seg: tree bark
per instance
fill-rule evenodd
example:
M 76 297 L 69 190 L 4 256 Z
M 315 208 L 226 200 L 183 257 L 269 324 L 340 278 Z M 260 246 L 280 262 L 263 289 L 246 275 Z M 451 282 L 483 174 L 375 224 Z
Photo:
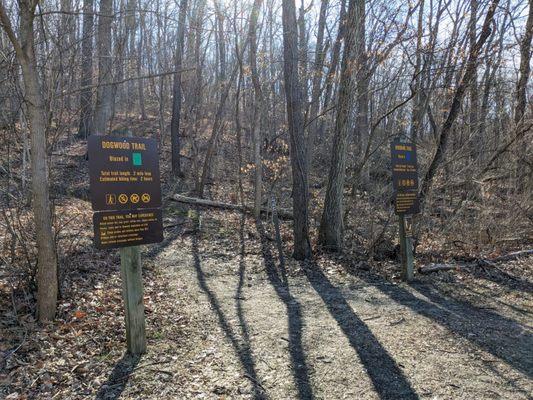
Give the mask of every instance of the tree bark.
M 483 147 L 483 138 L 478 135 L 479 131 L 479 124 L 478 120 L 479 116 L 479 105 L 477 63 L 472 74 L 470 89 L 470 108 L 469 112 L 470 138 L 472 146 L 472 158 L 474 159 L 480 155 L 480 151 Z M 470 48 L 473 48 L 476 44 L 478 0 L 470 0 L 470 10 L 471 14 L 470 18 L 469 37 Z
M 524 35 L 520 47 L 520 64 L 519 77 L 516 89 L 516 105 L 514 117 L 515 125 L 518 126 L 524 118 L 526 107 L 528 102 L 526 93 L 527 85 L 530 73 L 531 47 L 533 32 L 533 0 L 529 0 L 529 12 Z M 518 146 L 518 155 L 516 164 L 517 186 L 517 190 L 529 194 L 528 199 L 530 198 L 531 192 L 533 168 L 529 164 L 529 169 L 524 167 L 530 145 L 520 140 Z
M 175 58 L 176 72 L 174 76 L 173 91 L 173 100 L 171 124 L 171 128 L 170 132 L 171 138 L 172 162 L 172 172 L 175 177 L 178 177 L 182 175 L 181 166 L 181 159 L 180 154 L 181 150 L 180 131 L 179 132 L 180 125 L 182 94 L 182 75 L 181 71 L 183 63 L 184 40 L 185 30 L 185 22 L 187 10 L 187 0 L 181 0 L 180 5 L 179 18 L 178 20 L 177 45 Z
M 250 65 L 252 82 L 254 89 L 254 97 L 253 122 L 252 129 L 253 135 L 254 157 L 255 170 L 254 173 L 254 214 L 255 218 L 259 218 L 261 209 L 262 189 L 262 170 L 261 147 L 261 126 L 263 110 L 264 105 L 262 91 L 257 68 L 257 22 L 260 9 L 262 4 L 262 0 L 254 0 L 250 18 L 249 37 L 250 42 L 249 61 Z
M 298 41 L 295 0 L 283 0 L 282 5 L 283 38 L 284 48 L 284 74 L 288 127 L 290 139 L 290 150 L 293 184 L 293 203 L 294 223 L 293 227 L 294 235 L 294 258 L 300 260 L 311 258 L 311 247 L 309 237 L 308 214 L 308 202 L 309 196 L 303 123 L 302 106 L 302 93 L 299 79 L 298 66 Z
M 307 142 L 307 165 L 309 170 L 312 170 L 313 152 L 315 148 L 315 142 L 319 126 L 319 122 L 317 117 L 320 103 L 320 98 L 322 79 L 322 72 L 324 65 L 325 53 L 323 44 L 327 10 L 329 4 L 329 0 L 322 0 L 319 15 L 317 38 L 315 49 L 315 57 L 313 69 L 311 101 L 309 112 L 307 120 L 309 125 L 308 127 Z
M 423 88 L 422 71 L 421 72 L 422 64 L 422 39 L 424 31 L 423 26 L 424 0 L 420 0 L 419 7 L 417 35 L 416 60 L 414 74 L 416 85 L 416 91 L 415 102 L 412 113 L 411 122 L 411 133 L 410 135 L 412 143 L 417 141 L 419 132 L 422 124 L 423 112 L 423 101 L 424 103 L 422 92 Z
M 29 0 L 19 1 L 20 10 L 19 29 L 20 43 L 16 37 L 2 2 L 0 2 L 0 20 L 15 49 L 17 58 L 21 66 L 23 77 L 25 93 L 24 93 L 28 116 L 31 146 L 32 200 L 34 219 L 36 232 L 37 254 L 37 288 L 37 310 L 39 321 L 44 322 L 53 320 L 56 312 L 58 289 L 57 268 L 57 261 L 52 224 L 52 216 L 49 195 L 49 181 L 46 148 L 47 150 L 46 136 L 47 120 L 44 100 L 39 81 L 39 73 L 35 53 L 35 42 L 33 25 L 37 3 Z
M 347 21 L 352 21 L 344 28 L 345 46 L 341 68 L 341 77 L 338 97 L 334 139 L 324 207 L 319 230 L 319 243 L 325 248 L 332 251 L 342 251 L 343 233 L 343 200 L 345 173 L 347 139 L 349 130 L 349 120 L 354 90 L 354 76 L 358 67 L 357 51 L 356 47 L 361 44 L 356 38 L 358 26 L 361 22 L 360 9 L 355 2 L 362 0 L 349 0 Z
M 113 0 L 100 0 L 100 10 L 98 20 L 98 32 L 97 39 L 99 72 L 98 70 L 98 84 L 100 85 L 97 92 L 97 97 L 94 115 L 93 127 L 95 135 L 105 135 L 112 114 L 113 100 L 113 86 L 108 84 L 112 82 L 112 68 L 113 64 L 112 53 L 112 44 L 111 27 L 113 19 Z
M 519 79 L 517 83 L 516 94 L 516 105 L 514 117 L 515 124 L 518 124 L 523 117 L 524 116 L 527 103 L 526 90 L 530 73 L 531 45 L 533 33 L 533 0 L 529 0 L 529 12 L 524 35 L 520 47 L 520 62 Z
M 94 0 L 84 0 L 83 10 L 84 14 L 83 18 L 82 49 L 81 79 L 80 84 L 83 89 L 80 94 L 80 119 L 78 131 L 79 138 L 87 138 L 91 132 L 92 116 L 92 90 L 86 87 L 92 86 L 92 82 L 93 66 L 92 62 L 93 54 L 93 35 L 94 21 L 93 17 L 94 9 Z

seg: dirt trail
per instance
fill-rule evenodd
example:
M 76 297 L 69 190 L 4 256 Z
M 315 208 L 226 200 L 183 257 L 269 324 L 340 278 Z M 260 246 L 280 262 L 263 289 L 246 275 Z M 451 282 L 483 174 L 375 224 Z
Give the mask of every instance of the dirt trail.
M 186 312 L 190 322 L 188 340 L 178 349 L 166 349 L 175 352 L 178 360 L 171 369 L 174 379 L 163 394 L 153 391 L 153 397 L 199 398 L 344 399 L 487 399 L 498 398 L 529 399 L 533 392 L 533 338 L 531 328 L 531 292 L 526 289 L 512 307 L 493 302 L 484 307 L 445 294 L 430 284 L 418 283 L 410 286 L 391 283 L 370 272 L 353 275 L 340 272 L 338 263 L 301 266 L 288 259 L 280 265 L 276 246 L 261 229 L 249 221 L 236 231 L 237 223 L 229 221 L 224 213 L 201 216 L 200 228 L 183 231 L 161 248 L 156 261 L 168 281 L 179 282 L 175 293 L 187 307 Z

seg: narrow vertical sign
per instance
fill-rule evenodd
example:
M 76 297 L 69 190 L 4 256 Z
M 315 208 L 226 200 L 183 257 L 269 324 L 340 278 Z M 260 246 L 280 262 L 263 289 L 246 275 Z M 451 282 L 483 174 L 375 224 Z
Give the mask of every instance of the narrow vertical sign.
M 416 147 L 414 143 L 406 143 L 397 139 L 391 142 L 391 159 L 392 179 L 394 194 L 395 213 L 399 216 L 399 237 L 401 254 L 402 270 L 402 279 L 406 281 L 412 281 L 414 274 L 414 263 L 411 239 L 406 231 L 406 215 L 416 214 L 420 212 L 420 207 L 418 195 L 418 171 Z
M 399 215 L 412 214 L 420 213 L 420 208 L 418 194 L 418 172 L 416 146 L 412 143 L 406 143 L 396 139 L 391 144 L 391 160 L 392 176 L 394 195 L 395 212 Z

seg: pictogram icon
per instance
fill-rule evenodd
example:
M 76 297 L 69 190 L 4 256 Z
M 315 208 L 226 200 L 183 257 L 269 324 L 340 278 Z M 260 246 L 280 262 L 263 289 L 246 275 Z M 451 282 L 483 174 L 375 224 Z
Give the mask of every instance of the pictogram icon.
M 119 202 L 122 204 L 126 204 L 128 201 L 128 196 L 125 194 L 120 194 L 118 198 Z

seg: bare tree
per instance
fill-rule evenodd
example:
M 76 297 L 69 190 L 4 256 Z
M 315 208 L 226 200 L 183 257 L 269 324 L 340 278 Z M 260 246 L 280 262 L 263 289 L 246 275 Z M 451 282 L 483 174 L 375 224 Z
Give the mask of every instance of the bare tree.
M 309 200 L 308 183 L 302 109 L 302 93 L 298 70 L 299 63 L 298 58 L 299 51 L 298 46 L 298 37 L 295 4 L 295 0 L 283 0 L 282 5 L 283 38 L 284 48 L 284 74 L 288 127 L 290 140 L 290 146 L 293 186 L 294 240 L 294 258 L 301 260 L 311 257 L 311 247 L 309 238 L 308 205 Z
M 519 77 L 516 88 L 516 106 L 514 116 L 515 123 L 518 124 L 523 117 L 524 116 L 527 102 L 526 91 L 528 81 L 530 73 L 531 45 L 533 34 L 533 0 L 529 0 L 529 11 L 524 34 L 520 46 L 520 64 Z
M 93 18 L 94 8 L 94 0 L 84 0 L 83 10 L 84 14 L 83 19 L 82 48 L 82 54 L 81 79 L 80 83 L 83 88 L 80 93 L 80 119 L 78 131 L 78 136 L 85 138 L 90 134 L 92 121 L 92 91 L 90 88 L 92 84 L 93 63 L 92 65 L 93 51 L 93 36 L 94 22 Z
M 322 215 L 319 233 L 319 243 L 329 250 L 338 251 L 342 249 L 343 235 L 343 217 L 342 206 L 345 180 L 346 148 L 348 133 L 350 128 L 349 119 L 355 83 L 354 76 L 360 66 L 357 56 L 358 52 L 357 47 L 363 45 L 357 38 L 357 30 L 361 28 L 360 24 L 362 23 L 360 9 L 357 3 L 362 2 L 364 6 L 364 0 L 349 0 L 347 21 L 354 21 L 346 26 L 344 34 L 345 44 L 341 69 L 341 78 L 337 103 L 337 113 L 335 123 L 335 133 L 324 207 Z
M 260 215 L 262 192 L 262 171 L 261 148 L 261 122 L 265 117 L 261 118 L 264 110 L 262 91 L 257 68 L 257 22 L 260 9 L 262 4 L 262 0 L 254 0 L 251 13 L 249 31 L 250 48 L 249 55 L 249 60 L 251 72 L 251 76 L 254 89 L 254 104 L 252 129 L 253 135 L 254 157 L 255 170 L 254 185 L 255 196 L 254 197 L 254 214 L 257 219 Z
M 94 119 L 93 123 L 94 133 L 98 135 L 104 135 L 112 115 L 113 102 L 113 88 L 110 84 L 112 81 L 112 72 L 113 62 L 112 45 L 111 26 L 113 19 L 113 0 L 100 0 L 100 10 L 98 18 L 98 33 L 97 37 L 98 59 L 98 88 L 96 104 L 94 112 Z
M 182 100 L 182 75 L 181 71 L 183 64 L 183 58 L 185 31 L 185 21 L 187 13 L 187 0 L 181 0 L 180 5 L 180 9 L 178 22 L 177 43 L 175 58 L 176 74 L 174 75 L 173 94 L 172 116 L 170 133 L 171 137 L 172 161 L 172 171 L 175 176 L 179 176 L 182 174 L 181 167 L 181 153 L 180 131 L 181 104 Z
M 0 21 L 14 48 L 22 70 L 25 91 L 24 95 L 28 114 L 28 123 L 30 131 L 33 212 L 35 224 L 38 255 L 37 294 L 38 316 L 41 322 L 53 320 L 56 312 L 58 290 L 57 269 L 57 262 L 52 223 L 51 206 L 49 196 L 49 181 L 46 148 L 46 139 L 47 119 L 44 98 L 40 86 L 35 50 L 34 22 L 36 9 L 38 2 L 33 0 L 20 0 L 19 5 L 19 20 L 18 39 L 3 4 L 0 1 Z

